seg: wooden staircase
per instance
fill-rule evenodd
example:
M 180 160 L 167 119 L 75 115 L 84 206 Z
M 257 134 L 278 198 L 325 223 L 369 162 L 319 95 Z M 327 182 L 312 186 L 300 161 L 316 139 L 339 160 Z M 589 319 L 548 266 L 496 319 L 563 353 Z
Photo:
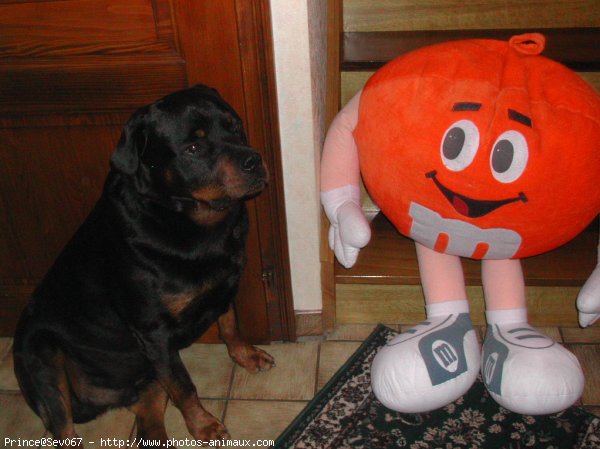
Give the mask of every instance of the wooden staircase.
M 476 38 L 493 38 L 505 40 L 512 35 L 532 31 L 542 31 L 547 37 L 547 50 L 544 54 L 570 66 L 600 91 L 600 4 L 595 0 L 546 0 L 539 2 L 534 9 L 519 1 L 490 0 L 464 3 L 451 0 L 402 0 L 397 2 L 364 0 L 336 0 L 330 2 L 329 19 L 329 69 L 327 116 L 330 121 L 340 108 L 359 90 L 374 71 L 395 56 L 422 46 L 453 39 Z M 322 273 L 324 297 L 323 324 L 326 331 L 343 324 L 397 323 L 412 324 L 424 319 L 424 303 L 413 241 L 399 234 L 373 203 L 363 189 L 363 207 L 367 215 L 375 217 L 372 222 L 373 237 L 353 268 L 347 270 L 337 263 L 327 245 L 327 220 L 323 214 L 322 237 Z M 522 260 L 526 281 L 530 321 L 536 326 L 572 326 L 577 324 L 575 302 L 578 291 L 596 265 L 598 238 L 597 220 L 578 237 L 566 245 L 551 252 Z M 479 261 L 464 259 L 463 264 L 473 320 L 476 324 L 485 324 Z

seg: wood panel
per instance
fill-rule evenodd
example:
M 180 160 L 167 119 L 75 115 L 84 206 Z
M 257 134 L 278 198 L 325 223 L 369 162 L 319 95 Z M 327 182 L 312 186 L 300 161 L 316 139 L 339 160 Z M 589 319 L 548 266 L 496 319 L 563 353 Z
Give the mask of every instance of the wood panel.
M 0 114 L 7 116 L 32 113 L 95 112 L 102 110 L 132 110 L 186 84 L 185 62 L 177 50 L 169 3 L 165 1 L 136 0 L 127 3 L 119 0 L 65 0 L 67 1 L 7 2 L 0 4 L 0 59 Z
M 361 324 L 382 323 L 415 324 L 426 319 L 424 298 L 421 287 L 417 285 L 377 285 L 337 284 L 336 301 L 337 324 Z M 569 326 L 573 327 L 578 325 L 575 304 L 579 287 L 557 287 L 527 286 L 526 291 L 529 322 L 535 326 Z M 479 325 L 485 324 L 485 304 L 482 286 L 467 286 L 467 296 L 469 300 L 470 313 L 474 324 Z
M 78 127 L 63 127 L 25 128 L 0 130 L 0 193 L 4 214 L 4 229 L 13 231 L 0 233 L 0 247 L 8 248 L 0 259 L 0 277 L 3 281 L 20 283 L 29 280 L 35 282 L 42 277 L 62 247 L 92 208 L 102 189 L 104 179 L 108 171 L 108 160 L 120 133 L 120 126 L 100 126 L 92 127 L 82 126 Z M 80 142 L 86 142 L 85 149 L 80 146 Z M 16 266 L 12 266 L 12 261 L 20 261 Z
M 478 0 L 466 2 L 459 0 L 344 0 L 344 31 L 393 31 L 496 28 L 547 28 L 570 27 L 600 27 L 600 8 L 597 0 Z
M 354 71 L 350 72 L 341 72 L 341 104 L 344 105 L 361 89 L 362 89 L 370 77 L 375 72 L 371 71 Z M 580 76 L 599 92 L 600 92 L 600 72 L 578 72 L 579 77 Z
M 0 65 L 0 114 L 8 117 L 23 114 L 85 113 L 118 109 L 132 111 L 141 105 L 150 103 L 164 95 L 187 85 L 184 69 L 185 63 L 179 56 L 170 55 L 142 55 L 134 61 L 127 57 L 99 57 L 93 56 L 79 57 L 75 60 L 63 61 L 59 66 L 54 59 L 43 59 L 32 61 L 22 61 L 10 67 L 5 64 Z M 144 79 L 145 83 L 140 83 L 139 79 Z
M 435 31 L 353 32 L 344 33 L 343 42 L 343 52 L 341 66 L 342 70 L 370 70 L 378 68 L 390 60 L 400 55 L 419 48 L 452 40 L 473 39 L 493 39 L 507 41 L 512 36 L 524 33 L 526 29 L 510 28 L 512 29 L 482 29 L 464 30 L 460 29 Z M 553 28 L 542 30 L 547 39 L 544 55 L 565 65 L 574 70 L 587 71 L 600 71 L 600 49 L 597 44 L 600 40 L 600 28 Z
M 169 51 L 173 49 L 173 34 L 168 11 L 164 9 L 155 10 L 151 2 L 144 0 L 131 0 L 127 3 L 110 0 L 72 0 L 56 2 L 15 2 L 0 4 L 0 26 L 3 35 L 0 47 L 0 53 L 6 57 L 68 56 L 94 54 L 116 54 Z M 167 26 L 155 26 L 166 22 Z M 87 27 L 83 24 L 94 24 Z

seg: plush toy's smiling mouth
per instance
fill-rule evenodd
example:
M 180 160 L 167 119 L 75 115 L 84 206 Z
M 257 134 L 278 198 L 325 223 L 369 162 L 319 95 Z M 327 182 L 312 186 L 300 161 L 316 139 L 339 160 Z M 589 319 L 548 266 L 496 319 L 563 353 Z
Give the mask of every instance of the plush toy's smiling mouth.
M 519 201 L 528 202 L 526 195 L 521 191 L 517 197 L 501 200 L 476 200 L 456 193 L 441 184 L 437 177 L 437 172 L 434 170 L 425 174 L 426 177 L 432 179 L 442 193 L 454 207 L 456 211 L 465 216 L 472 218 L 476 218 L 481 217 L 491 212 L 504 205 Z

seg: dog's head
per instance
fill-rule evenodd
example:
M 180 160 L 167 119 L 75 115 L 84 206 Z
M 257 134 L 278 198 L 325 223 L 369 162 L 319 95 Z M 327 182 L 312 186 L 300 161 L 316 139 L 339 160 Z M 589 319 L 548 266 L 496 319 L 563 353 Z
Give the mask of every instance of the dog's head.
M 112 169 L 132 178 L 139 194 L 181 204 L 194 204 L 200 208 L 204 207 L 219 211 L 224 210 L 235 204 L 258 195 L 265 187 L 268 177 L 266 168 L 260 155 L 248 145 L 241 120 L 232 107 L 223 100 L 216 90 L 202 85 L 198 85 L 169 95 L 160 100 L 135 112 L 125 127 L 111 160 Z

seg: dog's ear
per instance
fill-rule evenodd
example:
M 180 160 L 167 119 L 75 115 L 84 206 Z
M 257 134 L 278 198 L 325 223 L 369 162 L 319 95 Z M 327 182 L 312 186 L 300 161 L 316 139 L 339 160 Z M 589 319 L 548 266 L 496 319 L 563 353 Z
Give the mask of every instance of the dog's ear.
M 146 126 L 146 122 L 147 106 L 135 112 L 125 126 L 110 161 L 111 168 L 128 175 L 135 174 L 139 166 L 140 158 L 143 153 L 147 143 Z

